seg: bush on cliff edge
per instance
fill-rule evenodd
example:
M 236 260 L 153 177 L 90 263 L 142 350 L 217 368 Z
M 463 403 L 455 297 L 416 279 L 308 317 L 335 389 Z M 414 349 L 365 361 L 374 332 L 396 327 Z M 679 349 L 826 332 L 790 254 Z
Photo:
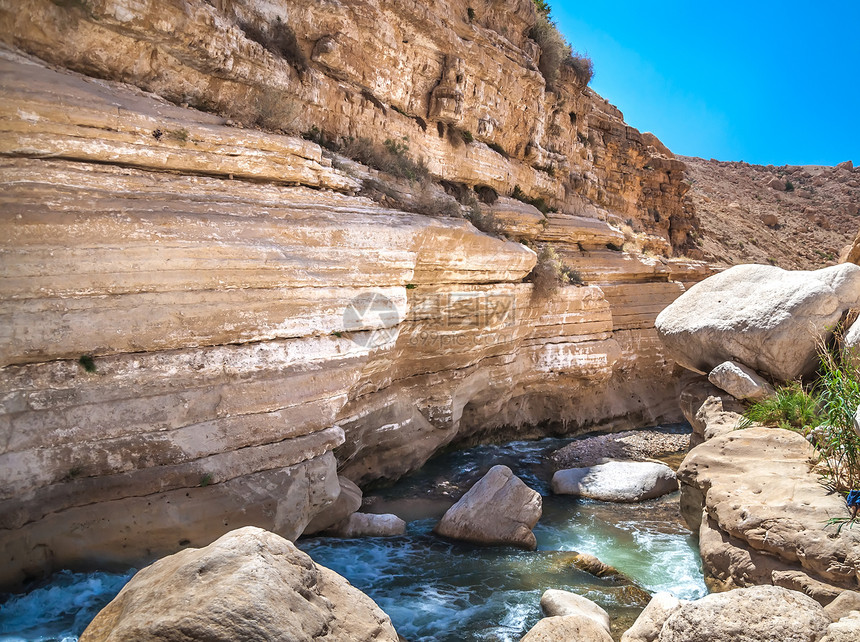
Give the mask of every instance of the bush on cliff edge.
M 579 84 L 583 87 L 587 86 L 593 77 L 594 72 L 592 60 L 586 55 L 574 52 L 558 29 L 554 21 L 550 18 L 551 8 L 545 0 L 534 0 L 537 13 L 537 20 L 529 35 L 540 47 L 541 53 L 538 66 L 546 82 L 548 87 L 552 87 L 558 80 L 563 65 L 572 70 Z

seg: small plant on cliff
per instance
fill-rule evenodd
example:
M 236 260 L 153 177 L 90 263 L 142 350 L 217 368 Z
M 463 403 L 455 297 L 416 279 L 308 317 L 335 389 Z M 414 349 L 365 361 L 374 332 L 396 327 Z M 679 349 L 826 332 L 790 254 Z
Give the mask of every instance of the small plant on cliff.
M 587 54 L 583 54 L 575 51 L 571 51 L 569 56 L 564 60 L 564 64 L 573 70 L 578 83 L 583 87 L 587 86 L 593 78 L 594 74 L 594 68 L 592 59 Z
M 475 207 L 470 208 L 466 215 L 466 219 L 470 221 L 475 228 L 489 235 L 497 237 L 502 237 L 505 231 L 503 225 L 495 215 L 490 211 L 483 213 L 478 205 L 476 200 Z
M 533 0 L 537 13 L 549 19 L 551 12 L 551 6 L 547 0 Z
M 381 146 L 366 138 L 350 139 L 345 141 L 340 151 L 344 155 L 361 163 L 390 174 L 411 180 L 425 180 L 428 176 L 428 171 L 423 162 L 412 159 L 409 154 L 408 139 L 386 139 L 383 145 Z
M 80 357 L 78 361 L 79 365 L 83 367 L 86 372 L 91 373 L 96 373 L 96 366 L 93 355 L 85 354 Z
M 793 183 L 789 180 L 787 180 L 785 184 L 785 191 L 794 191 L 795 187 Z
M 534 284 L 533 296 L 539 299 L 549 299 L 561 287 L 569 283 L 569 276 L 559 256 L 551 245 L 545 244 L 538 252 L 537 263 L 526 279 Z
M 494 151 L 502 156 L 506 159 L 510 157 L 508 153 L 498 143 L 492 142 L 488 142 L 487 146 Z
M 564 279 L 568 284 L 580 286 L 581 285 L 586 285 L 586 282 L 579 271 L 568 267 L 569 266 L 562 266 L 562 275 Z
M 548 86 L 554 85 L 558 79 L 562 63 L 571 53 L 570 48 L 554 23 L 545 15 L 539 12 L 536 22 L 529 35 L 539 45 L 541 50 L 538 66 Z
M 168 133 L 168 137 L 184 145 L 188 141 L 189 133 L 187 129 L 183 128 L 176 130 L 170 130 Z
M 518 185 L 515 185 L 510 197 L 533 206 L 534 207 L 544 214 L 557 211 L 556 209 L 549 206 L 542 197 L 534 198 L 529 198 Z

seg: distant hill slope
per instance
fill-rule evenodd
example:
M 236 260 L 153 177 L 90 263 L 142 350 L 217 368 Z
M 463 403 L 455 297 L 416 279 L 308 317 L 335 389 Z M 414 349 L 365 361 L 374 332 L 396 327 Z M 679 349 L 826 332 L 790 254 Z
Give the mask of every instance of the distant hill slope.
M 725 162 L 678 156 L 688 165 L 688 176 L 693 185 L 690 194 L 701 222 L 696 241 L 697 248 L 690 255 L 723 264 L 756 263 L 773 263 L 783 268 L 814 269 L 835 263 L 842 248 L 852 241 L 860 226 L 860 169 L 844 163 L 836 167 L 806 166 L 760 166 L 739 162 Z

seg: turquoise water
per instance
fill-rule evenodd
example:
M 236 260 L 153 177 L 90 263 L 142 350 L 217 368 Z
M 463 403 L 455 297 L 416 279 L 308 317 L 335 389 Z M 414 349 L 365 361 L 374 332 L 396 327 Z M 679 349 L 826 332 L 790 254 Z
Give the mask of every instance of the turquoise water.
M 405 537 L 367 539 L 308 538 L 297 542 L 315 561 L 335 570 L 373 598 L 390 616 L 398 632 L 410 642 L 509 642 L 518 640 L 540 617 L 539 599 L 544 589 L 555 588 L 575 591 L 603 605 L 613 618 L 613 636 L 617 639 L 645 605 L 641 594 L 610 579 L 599 579 L 572 566 L 572 551 L 591 554 L 619 569 L 647 591 L 668 591 L 688 600 L 706 594 L 697 548 L 677 514 L 677 494 L 637 505 L 620 505 L 552 496 L 547 486 L 552 472 L 545 462 L 545 455 L 571 442 L 567 438 L 476 447 L 435 458 L 419 471 L 388 488 L 369 493 L 371 511 L 396 513 L 410 522 Z M 532 552 L 509 548 L 486 548 L 438 539 L 431 532 L 439 516 L 495 463 L 509 465 L 527 484 L 544 495 L 544 515 L 535 530 L 539 550 Z M 62 572 L 27 593 L 0 599 L 0 641 L 73 642 L 99 610 L 119 591 L 132 574 Z
M 329 538 L 308 538 L 297 543 L 318 562 L 333 569 L 371 596 L 391 618 L 398 633 L 411 642 L 516 642 L 541 617 L 539 599 L 544 590 L 552 588 L 574 591 L 602 605 L 611 615 L 616 640 L 644 607 L 641 594 L 613 581 L 592 576 L 571 566 L 571 551 L 590 554 L 617 568 L 648 592 L 667 591 L 683 599 L 695 599 L 706 594 L 696 542 L 679 519 L 677 494 L 635 505 L 612 504 L 551 495 L 548 488 L 552 473 L 545 456 L 571 442 L 567 439 L 546 439 L 537 441 L 482 446 L 437 457 L 420 470 L 389 488 L 370 493 L 372 512 L 394 512 L 410 522 L 406 536 L 394 538 L 341 540 Z M 431 532 L 439 515 L 496 463 L 508 465 L 525 482 L 543 495 L 543 515 L 535 531 L 539 550 L 532 552 L 511 548 L 486 548 L 438 539 Z
M 77 573 L 62 571 L 54 574 L 49 581 L 23 594 L 10 596 L 0 604 L 0 642 L 76 642 L 79 636 L 94 617 L 121 589 L 135 573 L 133 569 L 125 573 L 94 572 L 90 573 Z

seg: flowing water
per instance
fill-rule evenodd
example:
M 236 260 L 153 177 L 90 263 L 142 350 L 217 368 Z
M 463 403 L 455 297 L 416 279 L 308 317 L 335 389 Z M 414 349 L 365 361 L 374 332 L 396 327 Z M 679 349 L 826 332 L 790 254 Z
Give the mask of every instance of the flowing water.
M 677 494 L 634 505 L 609 504 L 550 495 L 548 484 L 552 472 L 545 455 L 571 442 L 567 439 L 545 439 L 537 441 L 481 446 L 437 457 L 419 471 L 390 487 L 369 493 L 369 511 L 396 513 L 409 522 L 406 536 L 390 538 L 343 539 L 317 537 L 300 540 L 297 544 L 321 564 L 335 570 L 373 598 L 391 618 L 399 634 L 411 642 L 505 642 L 518 640 L 540 617 L 539 596 L 548 588 L 571 590 L 597 602 L 610 612 L 616 640 L 642 609 L 648 597 L 631 584 L 596 577 L 573 566 L 574 551 L 591 554 L 621 571 L 648 592 L 667 591 L 689 600 L 706 594 L 697 548 L 678 515 Z M 531 552 L 510 548 L 487 548 L 442 540 L 431 533 L 436 521 L 462 493 L 495 464 L 504 464 L 544 496 L 543 515 L 535 530 L 539 550 Z M 119 591 L 131 574 L 61 572 L 53 576 L 49 582 L 25 594 L 8 597 L 0 606 L 0 641 L 73 642 L 93 616 Z

